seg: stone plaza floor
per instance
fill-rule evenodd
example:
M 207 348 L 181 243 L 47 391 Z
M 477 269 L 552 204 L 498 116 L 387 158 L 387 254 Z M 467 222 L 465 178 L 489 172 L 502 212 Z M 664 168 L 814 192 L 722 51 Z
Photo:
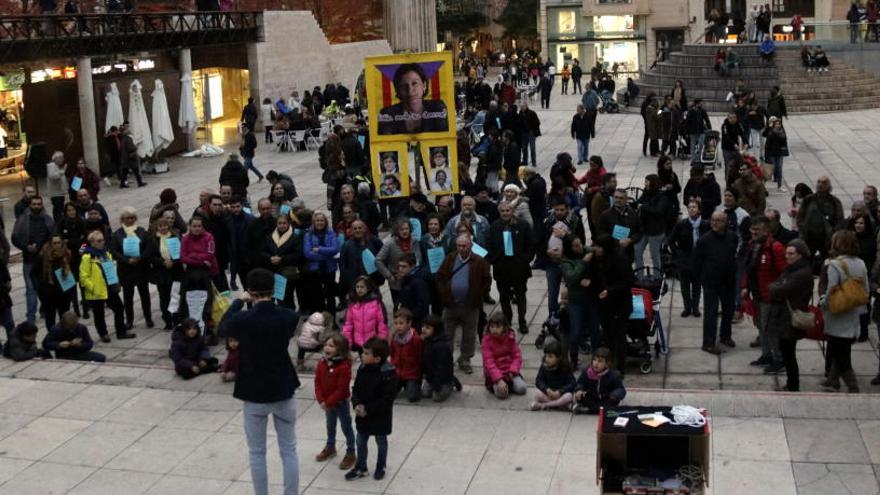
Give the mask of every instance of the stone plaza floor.
M 167 354 L 171 336 L 162 330 L 146 328 L 136 304 L 135 339 L 95 345 L 112 360 L 106 365 L 60 362 L 17 363 L 0 358 L 0 493 L 20 494 L 75 493 L 249 493 L 247 458 L 238 400 L 231 399 L 231 386 L 210 375 L 186 382 L 174 377 Z M 712 494 L 880 494 L 880 395 L 817 394 L 823 371 L 822 350 L 816 342 L 802 341 L 798 347 L 804 394 L 770 393 L 783 377 L 767 376 L 747 364 L 758 355 L 747 346 L 757 333 L 748 321 L 733 328 L 737 347 L 718 357 L 700 351 L 701 319 L 681 318 L 678 288 L 673 283 L 662 304 L 662 322 L 669 334 L 670 354 L 656 361 L 653 374 L 641 375 L 634 369 L 627 374 L 628 404 L 664 405 L 687 404 L 708 408 L 713 417 Z M 497 401 L 484 390 L 479 365 L 474 374 L 464 378 L 465 390 L 445 403 L 397 404 L 387 478 L 383 481 L 345 482 L 335 464 L 318 464 L 313 459 L 325 439 L 322 412 L 314 404 L 310 374 L 306 372 L 298 399 L 301 488 L 306 493 L 595 493 L 595 418 L 526 411 L 527 398 Z M 847 212 L 866 184 L 880 184 L 880 169 L 874 166 L 880 147 L 877 110 L 835 114 L 795 115 L 786 122 L 791 152 L 784 165 L 788 189 L 826 173 Z M 215 187 L 225 156 L 202 159 L 172 158 L 171 173 L 145 177 L 147 188 L 104 188 L 99 196 L 117 226 L 120 207 L 135 206 L 143 222 L 163 187 L 175 187 L 184 217 L 194 210 L 200 189 Z M 642 123 L 636 108 L 619 115 L 600 115 L 589 153 L 601 155 L 621 186 L 641 186 L 645 175 L 656 172 L 656 159 L 641 155 Z M 290 174 L 309 207 L 321 207 L 325 198 L 315 151 L 278 153 L 260 140 L 256 164 L 264 173 L 271 169 Z M 556 94 L 550 110 L 538 110 L 544 136 L 538 139 L 539 170 L 547 174 L 557 152 L 577 153 L 568 129 L 577 99 Z M 547 314 L 545 275 L 537 270 L 528 290 L 530 333 L 522 338 L 525 378 L 532 384 L 541 357 L 533 342 Z M 853 347 L 853 362 L 863 393 L 880 392 L 868 383 L 878 369 L 876 327 L 869 342 Z M 20 263 L 11 264 L 15 321 L 24 319 L 24 294 Z M 791 198 L 772 187 L 768 204 L 786 213 Z M 14 202 L 18 196 L 15 177 L 0 177 L 0 192 Z M 268 184 L 252 177 L 251 201 L 268 193 Z M 280 483 L 277 454 L 269 449 L 271 482 Z M 687 162 L 674 162 L 683 186 L 688 176 Z M 7 231 L 11 231 L 11 203 L 4 210 Z M 153 293 L 154 319 L 158 321 L 157 296 Z M 712 117 L 713 127 L 720 127 L 721 115 Z M 224 147 L 236 151 L 237 142 Z

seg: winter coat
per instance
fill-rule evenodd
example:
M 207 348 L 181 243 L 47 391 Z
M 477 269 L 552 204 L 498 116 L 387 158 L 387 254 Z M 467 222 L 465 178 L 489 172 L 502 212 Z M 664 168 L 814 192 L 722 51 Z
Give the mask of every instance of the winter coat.
M 678 268 L 689 272 L 694 272 L 693 261 L 693 256 L 695 249 L 695 243 L 693 237 L 693 228 L 688 217 L 679 221 L 673 228 L 668 240 L 668 243 L 671 249 Z M 698 226 L 698 239 L 707 232 L 709 231 L 709 222 L 700 218 L 700 222 Z
M 701 285 L 707 287 L 736 287 L 737 260 L 736 256 L 738 241 L 736 235 L 728 230 L 723 235 L 711 230 L 699 238 L 693 254 L 693 265 L 696 279 L 700 281 Z
M 789 155 L 786 131 L 782 128 L 778 129 L 769 127 L 763 133 L 766 138 L 764 147 L 766 157 L 783 157 Z
M 351 396 L 350 389 L 352 366 L 351 360 L 346 357 L 340 358 L 336 358 L 332 359 L 322 358 L 319 362 L 316 369 L 314 383 L 315 398 L 318 403 L 323 404 L 325 408 L 330 409 L 345 401 Z
M 237 160 L 230 160 L 225 163 L 220 172 L 219 181 L 219 185 L 228 185 L 232 188 L 233 194 L 245 197 L 247 196 L 247 189 L 250 184 L 247 169 Z
M 184 371 L 189 370 L 201 360 L 206 360 L 211 357 L 210 352 L 200 332 L 194 337 L 190 338 L 182 331 L 176 330 L 173 336 L 169 356 L 174 364 L 176 371 Z
M 393 365 L 388 362 L 377 364 L 361 365 L 356 376 L 352 390 L 351 399 L 352 407 L 355 408 L 359 405 L 363 405 L 367 414 L 363 417 L 355 417 L 355 423 L 358 433 L 369 435 L 388 435 L 392 433 L 393 411 L 393 406 L 398 390 L 395 370 Z
M 417 332 L 411 328 L 411 336 L 409 342 L 405 344 L 399 343 L 396 333 L 391 339 L 391 349 L 390 362 L 394 365 L 396 372 L 398 381 L 421 380 L 422 372 L 423 343 L 421 338 Z
M 162 242 L 158 236 L 153 236 L 151 244 L 154 246 L 150 253 L 149 264 L 150 268 L 148 277 L 150 283 L 157 285 L 171 284 L 175 281 L 181 281 L 183 277 L 183 269 L 181 260 L 172 260 L 172 268 L 165 267 L 164 260 L 158 243 Z M 169 238 L 176 238 L 180 242 L 180 237 L 172 234 Z
M 543 220 L 547 213 L 547 188 L 545 179 L 538 174 L 536 174 L 525 182 L 525 194 L 528 198 L 529 209 L 533 220 L 533 224 L 537 226 Z
M 806 259 L 802 259 L 797 262 L 788 266 L 779 278 L 768 286 L 770 299 L 773 304 L 767 325 L 777 330 L 781 338 L 790 339 L 804 338 L 804 331 L 792 327 L 789 306 L 793 309 L 807 310 L 813 295 L 813 277 L 811 263 Z
M 860 306 L 839 314 L 834 314 L 828 309 L 827 298 L 832 291 L 847 279 L 842 266 L 843 261 L 846 265 L 850 278 L 861 278 L 864 283 L 864 289 L 866 293 L 870 294 L 867 269 L 861 259 L 851 256 L 842 256 L 828 260 L 827 271 L 828 282 L 826 292 L 820 296 L 822 305 L 825 324 L 825 335 L 849 339 L 854 339 L 858 336 L 860 329 L 859 317 L 865 310 L 865 306 Z
M 67 166 L 65 172 L 67 183 L 71 183 L 76 176 L 80 177 L 82 181 L 81 188 L 89 191 L 91 198 L 97 201 L 100 190 L 100 179 L 97 174 L 87 167 L 82 170 L 80 170 L 78 166 Z M 77 191 L 74 191 L 71 187 L 68 190 L 68 195 L 71 201 L 75 201 Z
M 721 128 L 722 137 L 721 142 L 721 150 L 734 151 L 736 146 L 740 145 L 740 141 L 747 141 L 748 137 L 744 132 L 740 122 L 739 121 L 735 124 L 725 120 Z
M 773 116 L 780 118 L 787 117 L 787 111 L 784 96 L 780 94 L 770 96 L 768 100 L 766 111 L 768 117 Z
M 53 231 L 54 223 L 51 216 L 47 214 L 44 209 L 39 215 L 34 215 L 29 207 L 15 222 L 11 237 L 11 241 L 14 246 L 21 250 L 24 263 L 32 263 L 39 258 L 39 250 L 50 238 Z M 31 244 L 36 244 L 38 249 L 37 253 L 32 253 L 26 248 Z
M 490 229 L 486 261 L 492 265 L 494 277 L 499 285 L 515 285 L 524 284 L 532 275 L 530 264 L 532 259 L 535 242 L 532 228 L 525 222 L 514 217 L 511 223 L 506 223 L 500 219 L 495 221 Z M 512 250 L 512 256 L 505 255 L 504 232 L 508 232 L 511 238 Z
M 601 233 L 612 235 L 615 226 L 619 225 L 623 227 L 629 228 L 629 233 L 628 238 L 632 239 L 633 243 L 626 251 L 631 252 L 635 243 L 639 242 L 642 237 L 642 224 L 639 213 L 634 210 L 629 206 L 625 206 L 622 210 L 615 207 L 610 208 L 601 214 L 597 226 L 597 230 Z M 662 224 L 665 225 L 665 217 Z
M 434 390 L 438 390 L 442 385 L 452 385 L 455 379 L 454 377 L 453 354 L 452 345 L 448 337 L 442 331 L 442 326 L 438 328 L 434 328 L 434 334 L 429 337 L 424 338 L 422 342 L 423 349 L 422 364 L 422 368 L 424 379 Z
M 503 378 L 520 375 L 522 364 L 522 354 L 513 331 L 508 331 L 500 336 L 495 336 L 490 332 L 486 332 L 482 340 L 481 345 L 484 373 L 487 385 L 495 384 Z
M 721 194 L 720 187 L 715 179 L 714 174 L 707 174 L 705 178 L 699 182 L 689 179 L 685 186 L 682 198 L 684 206 L 693 198 L 699 198 L 701 201 L 701 215 L 704 220 L 709 220 L 712 213 L 721 203 Z
M 598 301 L 602 312 L 627 318 L 632 312 L 632 301 L 631 290 L 634 284 L 634 278 L 630 259 L 621 251 L 614 253 L 606 252 L 604 257 L 592 260 L 596 263 L 596 278 L 590 286 L 596 285 L 594 289 L 598 295 L 604 290 L 608 291 L 607 298 Z
M 209 263 L 207 268 L 212 276 L 219 274 L 219 269 L 215 252 L 215 245 L 213 236 L 209 232 L 205 231 L 200 235 L 196 236 L 190 233 L 183 236 L 181 250 L 181 260 L 186 266 L 188 272 L 192 269 L 205 268 L 205 262 Z
M 365 342 L 374 336 L 384 340 L 388 338 L 388 328 L 385 321 L 385 317 L 381 301 L 376 297 L 360 301 L 351 301 L 347 309 L 343 330 L 343 334 L 352 346 L 356 345 L 362 347 Z
M 134 258 L 125 255 L 123 244 L 127 234 L 121 227 L 113 233 L 109 247 L 115 259 L 117 259 L 118 275 L 122 286 L 132 286 L 138 284 L 147 282 L 150 271 L 150 259 L 158 248 L 153 243 L 150 234 L 143 228 L 137 227 L 135 234 L 139 241 L 139 251 L 140 255 L 134 265 L 129 262 Z
M 762 214 L 766 208 L 767 191 L 762 182 L 751 172 L 745 176 L 738 177 L 731 187 L 739 192 L 739 206 L 741 207 L 752 216 Z
M 405 253 L 400 245 L 399 239 L 395 236 L 391 236 L 385 240 L 382 247 L 376 256 L 375 264 L 378 271 L 389 283 L 390 289 L 399 290 L 401 287 L 401 280 L 394 277 L 397 267 L 398 262 Z M 422 264 L 419 241 L 410 236 L 410 252 L 414 254 L 416 258 L 417 265 Z
M 685 113 L 685 127 L 688 134 L 695 135 L 704 134 L 707 130 L 711 130 L 712 128 L 707 112 L 701 108 L 692 108 Z
M 54 352 L 55 358 L 60 359 L 65 359 L 90 351 L 93 347 L 93 341 L 86 326 L 81 324 L 77 324 L 73 331 L 67 331 L 59 323 L 49 330 L 42 343 L 44 349 Z M 81 339 L 81 344 L 76 347 L 71 347 L 63 348 L 58 345 L 64 341 L 70 341 L 76 338 Z
M 95 258 L 89 253 L 84 253 L 80 263 L 79 282 L 83 290 L 83 298 L 88 301 L 97 300 L 107 300 L 108 296 L 108 288 L 101 264 L 102 260 Z M 107 252 L 107 260 L 113 262 L 112 254 Z M 118 291 L 118 286 L 114 285 L 113 288 Z
M 228 349 L 226 358 L 223 362 L 220 367 L 220 372 L 224 373 L 231 372 L 237 374 L 239 370 L 240 356 L 238 349 Z
M 303 249 L 306 260 L 306 269 L 310 272 L 335 273 L 337 269 L 337 264 L 336 255 L 339 250 L 338 239 L 334 231 L 328 226 L 323 234 L 318 232 L 312 227 L 307 230 L 304 236 L 303 245 Z M 316 253 L 311 250 L 315 247 L 320 248 Z
M 801 237 L 809 243 L 814 240 L 824 240 L 827 246 L 830 242 L 831 234 L 842 224 L 844 217 L 842 205 L 839 199 L 830 193 L 815 193 L 804 198 L 797 212 L 796 225 L 798 225 Z
M 660 235 L 665 233 L 670 211 L 672 206 L 667 195 L 660 191 L 644 193 L 639 199 L 639 204 L 638 213 L 640 221 L 640 229 L 645 235 L 652 236 Z M 612 207 L 611 211 L 615 211 Z
M 513 201 L 509 203 L 513 209 L 515 218 L 523 221 L 528 225 L 529 229 L 533 229 L 533 220 L 530 209 L 528 197 L 520 196 Z
M 589 294 L 587 288 L 582 286 L 580 283 L 586 276 L 588 265 L 580 256 L 573 259 L 564 257 L 558 261 L 559 268 L 562 273 L 563 280 L 568 290 L 568 299 L 570 303 L 583 302 L 587 302 L 589 298 Z
M 785 247 L 769 234 L 758 248 L 757 255 L 755 251 L 755 240 L 749 241 L 744 250 L 746 264 L 740 284 L 740 288 L 747 289 L 761 302 L 768 303 L 772 301 L 770 296 L 769 285 L 777 280 L 785 270 L 787 265 L 785 258 Z M 758 259 L 752 260 L 755 255 Z
M 295 229 L 289 226 L 290 236 L 279 246 L 276 245 L 271 233 L 266 237 L 262 252 L 263 265 L 274 273 L 280 274 L 292 282 L 298 278 L 299 272 L 304 261 L 302 232 L 297 233 Z M 280 264 L 276 265 L 271 264 L 270 257 L 277 256 L 281 258 Z
M 323 335 L 325 328 L 322 314 L 317 312 L 311 315 L 308 319 L 301 327 L 299 336 L 297 339 L 297 345 L 299 349 L 308 350 L 318 350 L 322 347 Z
M 414 267 L 408 275 L 402 279 L 399 297 L 399 306 L 410 310 L 413 314 L 413 318 L 412 323 L 415 328 L 421 328 L 422 321 L 429 311 L 430 306 L 432 302 L 431 292 L 431 288 L 428 281 L 430 276 L 428 267 L 424 264 Z
M 354 239 L 350 239 L 345 242 L 341 248 L 339 260 L 340 282 L 343 286 L 350 286 L 358 276 L 368 275 L 376 286 L 384 284 L 384 277 L 377 271 L 369 275 L 367 274 L 363 264 L 363 250 L 368 249 L 375 257 L 382 248 L 382 241 L 373 236 L 369 236 L 363 244 Z
M 544 393 L 548 390 L 554 390 L 562 393 L 571 392 L 574 388 L 576 382 L 574 376 L 569 369 L 563 369 L 563 367 L 558 365 L 553 369 L 548 369 L 543 363 L 538 371 L 535 381 L 535 388 Z
M 469 219 L 472 228 L 474 232 L 474 242 L 485 247 L 487 240 L 490 227 L 489 221 L 484 217 L 475 212 L 473 218 Z M 463 218 L 461 213 L 450 218 L 444 229 L 444 233 L 448 239 L 456 237 L 456 229 L 462 218 Z
M 484 298 L 488 295 L 491 284 L 491 277 L 488 263 L 478 255 L 471 253 L 467 266 L 461 270 L 469 269 L 469 282 L 467 300 L 467 307 L 471 309 L 482 308 Z M 457 252 L 451 252 L 444 260 L 435 276 L 436 285 L 441 302 L 447 306 L 452 306 L 454 302 L 452 291 L 452 275 L 458 256 Z
M 588 398 L 593 399 L 599 402 L 603 402 L 609 399 L 618 401 L 622 401 L 626 394 L 622 378 L 616 370 L 609 369 L 600 375 L 595 374 L 592 370 L 588 365 L 578 378 L 574 387 L 574 391 L 585 391 Z
M 576 114 L 573 116 L 570 128 L 570 132 L 573 139 L 582 140 L 589 140 L 595 131 L 594 124 L 595 126 L 595 118 L 590 118 L 586 112 L 583 114 Z
M 36 341 L 33 343 L 25 342 L 21 337 L 18 329 L 14 329 L 8 336 L 8 340 L 3 350 L 3 355 L 8 358 L 12 359 L 17 362 L 30 360 L 39 357 L 47 357 L 46 353 L 38 347 Z

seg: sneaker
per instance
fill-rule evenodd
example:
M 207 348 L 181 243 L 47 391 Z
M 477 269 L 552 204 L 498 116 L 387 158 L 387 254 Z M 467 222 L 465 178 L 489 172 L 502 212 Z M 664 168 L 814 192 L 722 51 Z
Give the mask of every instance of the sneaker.
M 340 470 L 347 470 L 351 469 L 354 465 L 356 461 L 356 456 L 353 452 L 351 453 L 346 453 L 343 458 L 339 466 Z
M 375 480 L 382 480 L 385 476 L 385 469 L 383 468 L 379 468 L 377 467 L 375 471 L 373 476 Z
M 776 374 L 781 372 L 785 370 L 785 365 L 780 362 L 773 362 L 764 368 L 764 374 Z
M 473 373 L 473 369 L 470 363 L 459 363 L 459 369 L 464 373 L 469 375 Z
M 701 347 L 702 351 L 715 355 L 719 355 L 724 352 L 722 349 L 715 345 L 710 346 L 706 345 L 705 345 Z
M 336 456 L 338 451 L 333 447 L 325 446 L 319 454 L 314 458 L 318 462 L 323 462 L 327 460 Z
M 545 408 L 544 404 L 540 403 L 536 401 L 534 401 L 529 404 L 529 409 L 532 411 L 541 411 Z
M 691 316 L 692 312 L 691 313 L 690 309 L 685 309 L 681 312 L 680 316 L 684 318 L 684 317 L 688 317 Z
M 354 468 L 347 472 L 344 477 L 346 481 L 350 481 L 361 478 L 366 477 L 368 473 L 367 471 L 358 468 Z
M 735 342 L 731 339 L 722 339 L 720 343 L 730 348 L 735 348 L 736 346 Z
M 749 366 L 768 366 L 772 364 L 772 359 L 768 356 L 761 356 L 756 360 L 752 361 Z
M 120 340 L 133 339 L 137 337 L 138 336 L 134 333 L 130 332 L 125 332 L 121 333 L 117 333 L 117 339 Z
M 110 343 L 111 341 L 111 340 L 110 336 L 105 334 L 105 335 L 100 336 L 100 338 L 101 342 L 106 343 Z

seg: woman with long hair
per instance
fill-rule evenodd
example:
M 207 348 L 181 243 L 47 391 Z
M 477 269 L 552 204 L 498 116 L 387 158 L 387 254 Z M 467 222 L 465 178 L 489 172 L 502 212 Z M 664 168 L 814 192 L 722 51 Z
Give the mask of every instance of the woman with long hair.
M 55 225 L 55 233 L 61 237 L 70 253 L 70 267 L 76 281 L 78 282 L 79 278 L 79 268 L 81 256 L 80 249 L 84 246 L 86 237 L 86 229 L 85 222 L 72 202 L 67 202 L 64 206 L 62 218 Z M 85 319 L 89 319 L 89 313 L 88 306 L 85 302 L 84 294 L 82 297 L 82 312 L 80 312 L 80 305 L 75 293 L 72 302 L 73 308 L 77 315 L 81 315 Z M 80 292 L 82 295 L 82 288 Z
M 805 331 L 792 327 L 791 310 L 807 311 L 813 292 L 812 264 L 808 246 L 801 240 L 795 239 L 786 246 L 785 257 L 788 265 L 780 277 L 769 285 L 770 298 L 773 304 L 766 325 L 778 329 L 772 333 L 779 334 L 779 349 L 785 367 L 787 379 L 780 391 L 799 392 L 799 371 L 796 353 L 797 340 L 803 338 Z
M 145 229 L 137 225 L 137 214 L 135 209 L 131 207 L 126 207 L 121 210 L 120 219 L 121 226 L 113 233 L 110 248 L 118 261 L 120 282 L 122 287 L 126 321 L 126 329 L 132 329 L 134 313 L 133 302 L 135 288 L 137 289 L 140 299 L 146 326 L 151 329 L 154 325 L 151 312 L 151 301 L 149 289 L 148 278 L 150 267 L 149 260 L 152 255 L 153 247 L 149 234 Z
M 855 232 L 859 247 L 858 257 L 864 262 L 868 270 L 871 270 L 874 265 L 877 258 L 877 252 L 875 236 L 875 226 L 871 216 L 867 213 L 862 212 L 854 215 L 847 221 L 847 229 Z M 868 338 L 871 313 L 871 307 L 870 302 L 866 306 L 866 310 L 859 316 L 860 320 L 860 330 L 858 338 L 858 342 L 865 342 Z
M 60 318 L 70 307 L 71 303 L 76 297 L 75 283 L 65 289 L 63 281 L 72 280 L 72 258 L 71 253 L 67 248 L 62 237 L 56 234 L 41 248 L 38 262 L 34 263 L 33 274 L 44 315 L 47 328 L 51 329 L 55 325 L 56 315 Z
M 209 297 L 211 293 L 212 280 L 219 272 L 214 239 L 211 233 L 206 231 L 204 225 L 202 217 L 194 216 L 189 221 L 188 232 L 182 237 L 181 258 L 185 272 L 182 288 L 189 313 L 188 317 L 197 321 L 204 330 L 206 326 L 203 314 L 206 306 L 210 307 Z M 217 337 L 212 333 L 207 336 L 210 341 L 214 341 Z
M 285 215 L 276 218 L 276 228 L 266 237 L 261 254 L 264 265 L 274 273 L 283 277 L 286 281 L 284 297 L 279 303 L 283 306 L 292 309 L 296 308 L 294 296 L 299 278 L 303 259 L 303 243 L 302 232 L 298 233 L 291 226 L 289 217 Z

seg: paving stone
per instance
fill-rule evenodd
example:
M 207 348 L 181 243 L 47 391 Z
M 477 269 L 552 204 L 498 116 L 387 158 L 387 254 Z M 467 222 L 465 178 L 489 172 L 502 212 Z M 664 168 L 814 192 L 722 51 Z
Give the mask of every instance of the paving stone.
M 867 463 L 868 455 L 859 428 L 855 421 L 845 420 L 785 419 L 784 422 L 792 461 L 801 462 L 850 463 Z
M 791 463 L 783 461 L 760 461 L 731 459 L 716 455 L 710 471 L 714 483 L 710 483 L 712 495 L 738 495 L 742 494 L 765 495 L 794 495 L 798 493 L 795 487 Z
M 880 420 L 874 420 L 872 421 L 857 421 L 857 423 L 861 436 L 870 456 L 871 462 L 876 464 L 880 464 Z
M 114 421 L 147 425 L 151 426 L 158 424 L 194 397 L 194 393 L 163 390 L 143 390 L 113 411 L 111 415 Z
M 151 487 L 146 493 L 149 495 L 191 495 L 195 493 L 202 495 L 221 495 L 228 487 L 232 483 L 228 481 L 196 478 L 191 478 L 183 476 L 168 475 L 164 477 Z
M 33 464 L 16 475 L 2 486 L 4 492 L 19 495 L 56 495 L 66 493 L 86 478 L 93 472 L 94 468 L 39 462 Z
M 97 422 L 82 431 L 55 450 L 45 458 L 46 461 L 58 463 L 96 467 L 101 467 L 141 437 L 150 429 L 146 426 L 106 422 Z
M 551 455 L 526 452 L 494 452 L 490 450 L 485 455 L 477 470 L 469 487 L 467 493 L 472 494 L 503 494 L 507 495 L 524 494 L 532 494 L 545 491 L 552 480 L 555 469 L 555 462 L 556 456 Z
M 210 437 L 211 433 L 197 430 L 184 430 L 156 427 L 131 445 L 104 466 L 111 469 L 129 470 L 150 473 L 165 474 L 175 468 L 194 450 Z
M 47 413 L 48 416 L 63 418 L 88 420 L 92 421 L 99 420 L 128 400 L 140 391 L 136 388 L 102 385 L 90 385 L 72 397 L 68 399 Z
M 244 433 L 237 434 L 215 433 L 202 443 L 172 470 L 171 474 L 185 476 L 234 481 L 238 475 L 248 464 L 248 450 L 240 447 L 246 445 Z
M 878 493 L 878 482 L 872 465 L 848 464 L 798 463 L 791 463 L 799 495 L 816 495 L 844 493 L 854 495 L 872 495 Z
M 575 493 L 587 495 L 599 495 L 599 488 L 595 481 L 596 456 L 592 455 L 561 455 L 558 459 L 550 485 L 548 493 Z
M 62 402 L 85 388 L 84 385 L 52 382 L 33 382 L 32 386 L 27 387 L 14 396 L 0 404 L 0 412 L 6 412 L 19 414 L 40 415 L 44 414 L 52 409 Z
M 734 460 L 752 460 L 785 461 L 790 460 L 783 419 L 755 418 L 733 418 L 715 417 L 712 423 L 713 439 L 713 446 L 715 455 Z
M 32 464 L 32 461 L 21 459 L 9 459 L 11 458 L 0 457 L 0 487 L 4 483 L 9 480 Z
M 89 422 L 76 420 L 42 417 L 34 420 L 19 430 L 0 441 L 0 455 L 15 458 L 35 460 L 39 460 L 89 426 Z
M 121 493 L 128 495 L 139 495 L 144 493 L 163 476 L 162 475 L 141 472 L 104 469 L 99 469 L 69 492 L 70 495 L 117 495 Z

